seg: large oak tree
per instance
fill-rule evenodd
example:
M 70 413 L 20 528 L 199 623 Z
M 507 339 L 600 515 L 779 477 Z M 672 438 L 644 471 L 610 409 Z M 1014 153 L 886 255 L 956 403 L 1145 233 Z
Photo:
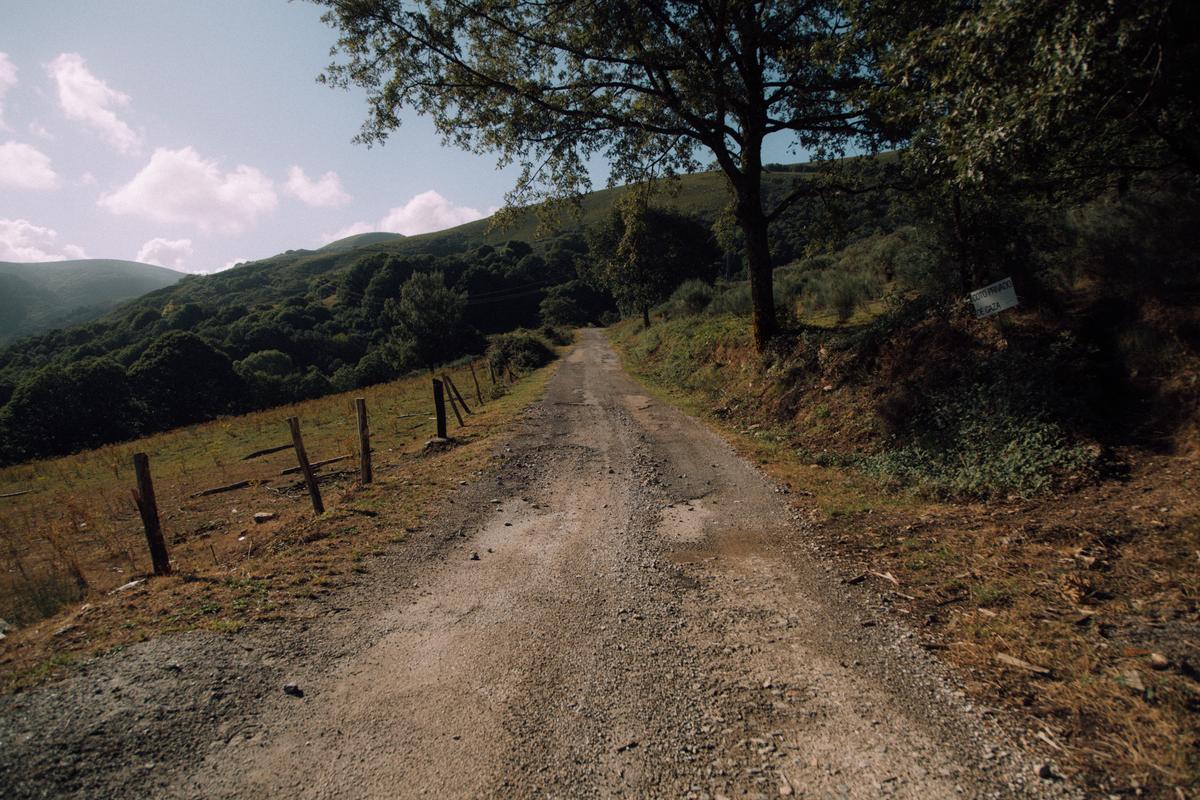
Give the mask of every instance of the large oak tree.
M 818 155 L 836 154 L 864 130 L 864 115 L 852 100 L 868 74 L 856 34 L 836 0 L 686 0 L 679 2 L 620 0 L 314 0 L 328 9 L 323 18 L 339 32 L 334 60 L 321 79 L 336 86 L 361 86 L 367 90 L 370 111 L 359 139 L 369 144 L 382 141 L 399 125 L 404 108 L 430 115 L 446 141 L 473 151 L 497 153 L 501 164 L 520 164 L 520 180 L 508 199 L 510 207 L 571 197 L 589 189 L 587 163 L 598 156 L 609 161 L 611 183 L 633 183 L 696 168 L 701 160 L 714 159 L 730 182 L 735 219 L 742 230 L 753 299 L 755 341 L 761 350 L 776 331 L 768 226 L 784 206 L 766 207 L 762 197 L 763 143 L 770 135 L 791 135 L 799 146 Z

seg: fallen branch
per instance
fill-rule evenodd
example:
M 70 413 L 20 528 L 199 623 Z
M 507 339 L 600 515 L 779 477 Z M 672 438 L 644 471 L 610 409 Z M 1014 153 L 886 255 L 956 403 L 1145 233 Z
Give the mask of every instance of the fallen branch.
M 879 578 L 884 579 L 890 582 L 897 587 L 901 584 L 890 572 L 883 572 L 871 571 L 871 574 Z
M 283 451 L 294 447 L 290 442 L 289 444 L 280 445 L 260 450 L 258 450 L 243 456 L 242 460 L 250 460 L 261 456 Z
M 0 498 L 7 498 L 21 496 L 29 493 L 34 490 L 22 490 L 20 491 L 12 492 L 8 493 L 0 494 Z
M 997 653 L 994 658 L 999 663 L 1039 675 L 1046 675 L 1050 674 L 1051 670 L 1003 653 Z
M 210 488 L 191 494 L 189 498 L 197 498 L 227 492 L 258 485 L 265 482 L 258 480 L 243 480 L 232 484 Z
M 315 469 L 325 465 L 338 462 L 352 458 L 354 454 L 349 454 L 311 463 L 310 467 Z M 301 471 L 301 466 L 296 466 L 282 469 L 279 475 L 287 475 L 297 473 Z

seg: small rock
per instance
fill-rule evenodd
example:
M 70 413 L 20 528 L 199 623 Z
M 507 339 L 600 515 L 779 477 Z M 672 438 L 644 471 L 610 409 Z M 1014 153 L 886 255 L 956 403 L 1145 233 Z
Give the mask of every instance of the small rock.
M 793 790 L 791 786 L 787 784 L 781 784 L 778 789 L 778 794 L 783 797 L 792 796 Z
M 300 698 L 304 697 L 304 692 L 296 683 L 288 683 L 283 686 L 283 692 L 288 695 Z
M 1037 775 L 1044 780 L 1058 780 L 1060 777 L 1053 769 L 1049 763 L 1042 763 L 1037 768 Z
M 1149 659 L 1151 668 L 1155 670 L 1166 670 L 1170 665 L 1169 659 L 1161 653 L 1155 652 L 1150 654 Z
M 1126 687 L 1138 694 L 1144 693 L 1146 689 L 1139 672 L 1134 669 L 1129 669 L 1120 674 Z
M 469 560 L 475 561 L 479 561 L 480 557 L 477 551 L 472 551 L 471 555 Z
M 262 524 L 276 518 L 277 514 L 270 512 L 258 512 L 253 515 L 253 521 L 257 524 Z

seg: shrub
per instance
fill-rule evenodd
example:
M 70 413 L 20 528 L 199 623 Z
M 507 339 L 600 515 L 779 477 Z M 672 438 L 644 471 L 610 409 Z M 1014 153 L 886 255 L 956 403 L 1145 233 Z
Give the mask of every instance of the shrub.
M 587 313 L 582 309 L 574 298 L 561 293 L 548 293 L 539 305 L 539 314 L 541 319 L 547 326 L 558 325 L 575 327 L 587 323 Z
M 728 285 L 718 294 L 714 297 L 707 309 L 708 313 L 714 315 L 728 314 L 738 316 L 747 316 L 752 313 L 753 307 L 750 291 L 749 282 L 740 282 L 735 284 Z
M 563 346 L 573 343 L 573 337 L 571 332 L 561 327 L 547 324 L 543 326 L 539 330 L 540 335 L 550 343 L 557 346 Z
M 1080 442 L 1069 430 L 1060 410 L 1054 407 L 1053 391 L 1046 388 L 1045 376 L 1028 375 L 1025 381 L 1013 373 L 1019 364 L 1005 365 L 1002 360 L 992 365 L 996 373 L 989 377 L 980 374 L 968 375 L 942 388 L 926 387 L 915 401 L 880 410 L 883 417 L 894 416 L 893 425 L 900 428 L 881 453 L 863 458 L 860 464 L 865 470 L 938 495 L 984 496 L 1013 493 L 1028 496 L 1050 489 L 1060 477 L 1092 469 L 1099 451 Z
M 679 285 L 672 294 L 666 305 L 666 312 L 669 317 L 684 316 L 693 316 L 701 313 L 710 305 L 714 298 L 714 288 L 703 280 L 695 279 L 690 279 Z
M 515 331 L 510 333 L 496 335 L 490 338 L 486 356 L 493 370 L 499 375 L 504 375 L 509 372 L 520 373 L 536 369 L 550 362 L 556 356 L 550 345 L 540 335 L 527 331 Z
M 291 374 L 294 370 L 292 359 L 287 355 L 277 350 L 263 350 L 252 354 L 234 364 L 235 371 L 244 378 L 248 378 L 258 373 L 278 377 L 283 377 Z
M 866 284 L 860 277 L 843 272 L 835 272 L 828 275 L 823 288 L 822 300 L 824 305 L 831 308 L 835 311 L 840 322 L 844 322 L 848 320 L 862 303 L 869 299 L 869 293 Z

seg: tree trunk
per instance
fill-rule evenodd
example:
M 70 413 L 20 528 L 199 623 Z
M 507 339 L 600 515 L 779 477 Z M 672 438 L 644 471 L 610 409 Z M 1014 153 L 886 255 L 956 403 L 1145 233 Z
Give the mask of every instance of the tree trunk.
M 762 202 L 760 172 L 743 175 L 747 186 L 738 188 L 738 199 L 736 217 L 745 237 L 746 260 L 753 307 L 753 331 L 755 347 L 758 353 L 764 352 L 770 340 L 779 331 L 773 292 L 773 271 L 768 238 L 768 223 Z
M 973 289 L 974 278 L 970 255 L 965 221 L 963 217 L 962 203 L 960 194 L 956 188 L 952 195 L 952 207 L 961 293 L 966 297 Z
M 642 306 L 642 313 L 644 328 L 649 328 L 651 325 L 651 320 L 648 306 Z

